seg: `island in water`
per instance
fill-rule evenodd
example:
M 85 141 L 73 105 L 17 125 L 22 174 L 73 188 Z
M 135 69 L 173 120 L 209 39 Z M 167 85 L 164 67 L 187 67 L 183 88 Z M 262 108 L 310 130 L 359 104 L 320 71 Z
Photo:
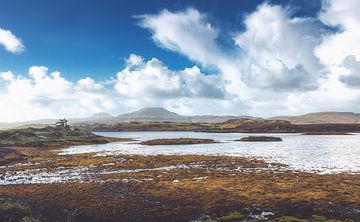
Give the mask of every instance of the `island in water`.
M 238 140 L 238 141 L 247 142 L 281 142 L 282 140 L 283 139 L 279 137 L 269 136 L 246 136 L 248 137 L 244 137 Z
M 205 144 L 216 143 L 216 141 L 212 139 L 208 139 L 190 138 L 172 138 L 170 139 L 155 139 L 143 141 L 139 144 L 146 145 L 181 145 L 200 144 Z

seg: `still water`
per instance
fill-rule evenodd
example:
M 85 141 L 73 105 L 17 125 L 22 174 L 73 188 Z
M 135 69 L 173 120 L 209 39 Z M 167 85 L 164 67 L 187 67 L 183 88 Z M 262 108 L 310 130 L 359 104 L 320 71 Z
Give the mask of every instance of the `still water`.
M 321 173 L 334 173 L 347 172 L 360 173 L 360 134 L 348 135 L 312 135 L 290 134 L 265 134 L 269 136 L 278 136 L 282 138 L 283 142 L 245 142 L 233 141 L 249 135 L 261 135 L 259 134 L 229 133 L 177 132 L 102 132 L 97 135 L 124 138 L 132 138 L 139 141 L 95 145 L 77 146 L 68 148 L 61 151 L 61 154 L 76 154 L 94 152 L 100 155 L 134 154 L 149 155 L 182 155 L 186 154 L 217 155 L 242 156 L 260 158 L 272 162 L 282 163 L 288 165 L 290 169 Z M 167 138 L 180 138 L 180 137 L 203 138 L 213 139 L 221 143 L 209 144 L 185 145 L 170 145 L 148 146 L 138 144 L 140 141 L 152 139 Z

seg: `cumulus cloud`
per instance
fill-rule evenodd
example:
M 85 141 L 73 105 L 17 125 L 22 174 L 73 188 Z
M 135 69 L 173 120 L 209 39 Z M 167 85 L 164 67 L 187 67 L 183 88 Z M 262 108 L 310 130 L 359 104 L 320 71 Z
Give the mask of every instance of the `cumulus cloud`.
M 247 15 L 244 19 L 245 30 L 235 35 L 233 52 L 226 55 L 216 41 L 221 32 L 209 22 L 206 15 L 192 8 L 178 12 L 172 12 L 165 10 L 156 15 L 145 15 L 140 17 L 142 26 L 151 30 L 152 37 L 157 44 L 166 49 L 183 54 L 193 61 L 198 62 L 207 67 L 215 67 L 228 83 L 227 88 L 231 93 L 236 93 L 245 100 L 249 98 L 249 86 L 253 88 L 268 89 L 275 91 L 282 91 L 311 90 L 317 87 L 317 81 L 321 75 L 321 67 L 313 52 L 314 48 L 319 44 L 322 26 L 320 22 L 312 18 L 302 18 L 292 17 L 293 13 L 290 9 L 266 3 L 259 6 L 255 11 Z
M 14 76 L 12 72 L 11 71 L 7 71 L 5 72 L 1 72 L 0 75 L 1 78 L 6 81 L 12 81 L 14 78 Z
M 343 66 L 346 70 L 347 74 L 342 75 L 339 77 L 340 81 L 344 83 L 350 87 L 360 88 L 360 61 L 357 61 L 355 57 L 356 56 L 350 55 L 345 58 L 342 64 L 342 68 Z
M 12 53 L 20 53 L 24 51 L 25 47 L 20 39 L 13 34 L 10 30 L 7 30 L 0 28 L 0 45 L 3 45 L 7 51 L 11 52 Z
M 315 52 L 317 56 L 324 65 L 329 66 L 341 64 L 346 57 L 350 55 L 354 56 L 360 61 L 360 14 L 358 13 L 360 6 L 360 1 L 354 0 L 340 1 L 342 0 L 324 0 L 322 9 L 319 18 L 325 24 L 338 30 L 336 32 L 323 36 L 323 42 L 317 48 Z
M 197 66 L 178 71 L 173 71 L 169 69 L 162 62 L 155 58 L 145 62 L 142 57 L 135 55 L 131 55 L 126 63 L 130 65 L 117 74 L 117 82 L 115 87 L 118 92 L 125 97 L 130 98 L 137 98 L 141 100 L 145 95 L 147 99 L 152 98 L 160 98 L 193 97 L 221 98 L 225 97 L 224 83 L 219 76 L 211 75 L 204 75 Z M 133 61 L 136 57 L 136 66 Z
M 241 88 L 243 88 L 240 97 L 246 97 L 245 89 L 247 87 L 242 83 L 240 73 L 241 75 L 240 67 L 235 65 L 237 63 L 235 59 L 223 52 L 217 41 L 220 31 L 208 21 L 208 16 L 193 8 L 189 8 L 183 11 L 177 11 L 173 12 L 166 10 L 161 11 L 159 14 L 138 16 L 140 22 L 140 26 L 150 30 L 152 38 L 157 45 L 168 50 L 181 54 L 187 57 L 191 60 L 205 67 L 217 70 L 225 77 L 224 79 L 228 84 L 225 86 L 227 91 L 231 93 L 239 93 Z
M 189 57 L 191 59 L 203 63 L 212 62 L 208 60 L 215 60 L 222 51 L 217 47 L 216 40 L 218 36 L 218 30 L 211 25 L 207 20 L 206 15 L 201 13 L 198 10 L 191 8 L 184 11 L 172 12 L 165 10 L 156 15 L 145 15 L 139 16 L 141 26 L 148 29 L 152 32 L 152 38 L 159 46 L 179 53 Z
M 243 72 L 243 80 L 248 84 L 254 87 L 268 88 L 276 91 L 287 90 L 309 90 L 314 89 L 318 86 L 316 82 L 320 76 L 320 66 L 313 52 L 314 48 L 318 44 L 322 26 L 316 20 L 309 18 L 302 18 L 292 17 L 292 10 L 275 5 L 270 5 L 266 3 L 259 6 L 256 11 L 246 16 L 244 20 L 245 27 L 245 31 L 238 34 L 234 39 L 235 43 L 241 49 L 240 62 Z
M 218 113 L 224 113 L 220 107 L 229 107 L 227 100 L 229 96 L 224 89 L 225 84 L 219 76 L 203 74 L 197 66 L 177 71 L 169 69 L 159 60 L 154 58 L 147 61 L 139 55 L 131 54 L 125 62 L 125 68 L 118 73 L 112 81 L 99 82 L 89 77 L 86 77 L 74 82 L 67 80 L 57 71 L 50 72 L 46 66 L 30 66 L 27 76 L 16 75 L 9 71 L 0 73 L 0 85 L 4 86 L 0 93 L 0 104 L 7 104 L 0 112 L 0 121 L 15 121 L 42 118 L 75 117 L 88 116 L 96 112 L 108 112 L 117 114 L 148 106 L 162 106 L 181 113 L 191 112 L 200 114 L 209 110 L 207 106 L 219 108 Z M 242 104 L 238 104 L 239 109 Z
M 41 66 L 33 66 L 29 68 L 29 75 L 26 77 L 19 75 L 15 75 L 10 71 L 0 73 L 0 82 L 4 85 L 4 89 L 0 91 L 0 104 L 7 104 L 1 110 L 1 121 L 15 121 L 32 119 L 37 118 L 55 118 L 65 116 L 73 117 L 90 115 L 95 112 L 106 111 L 110 111 L 116 106 L 112 94 L 99 83 L 88 77 L 75 82 L 68 81 L 57 71 L 49 73 L 47 67 Z
M 164 48 L 181 54 L 205 67 L 216 67 L 219 75 L 226 83 L 225 88 L 227 93 L 234 95 L 228 102 L 239 102 L 248 108 L 243 111 L 267 116 L 278 114 L 298 114 L 311 111 L 338 110 L 360 110 L 356 103 L 360 100 L 359 93 L 355 87 L 357 80 L 357 69 L 354 60 L 350 66 L 344 59 L 351 55 L 359 62 L 360 45 L 359 32 L 360 22 L 358 10 L 360 1 L 352 0 L 347 1 L 333 0 L 325 0 L 318 17 L 295 17 L 291 6 L 285 7 L 264 3 L 258 6 L 256 10 L 244 16 L 242 31 L 235 31 L 233 51 L 228 54 L 223 52 L 217 40 L 223 33 L 221 29 L 211 24 L 207 15 L 194 9 L 172 12 L 165 10 L 156 15 L 147 15 L 140 17 L 140 24 L 151 31 L 154 42 Z M 350 95 L 346 99 L 339 95 Z

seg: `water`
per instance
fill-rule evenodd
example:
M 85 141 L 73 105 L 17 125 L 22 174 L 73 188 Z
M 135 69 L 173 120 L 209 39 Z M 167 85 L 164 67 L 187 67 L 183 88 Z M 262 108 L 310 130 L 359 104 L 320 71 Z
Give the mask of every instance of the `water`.
M 126 142 L 95 145 L 78 146 L 72 147 L 62 150 L 61 154 L 76 154 L 94 152 L 100 155 L 134 154 L 149 155 L 181 155 L 190 154 L 239 156 L 254 157 L 287 165 L 292 169 L 310 172 L 325 173 L 339 173 L 341 172 L 360 173 L 360 134 L 348 135 L 312 135 L 290 134 L 265 134 L 269 136 L 278 136 L 282 138 L 283 142 L 245 142 L 233 141 L 249 135 L 250 134 L 236 133 L 213 133 L 191 132 L 104 132 L 97 135 L 124 138 L 133 138 L 140 141 L 159 138 L 177 138 L 184 137 L 213 139 L 221 143 L 212 144 L 147 146 L 138 144 L 138 141 L 132 142 Z M 259 134 L 251 134 L 252 135 L 261 135 Z

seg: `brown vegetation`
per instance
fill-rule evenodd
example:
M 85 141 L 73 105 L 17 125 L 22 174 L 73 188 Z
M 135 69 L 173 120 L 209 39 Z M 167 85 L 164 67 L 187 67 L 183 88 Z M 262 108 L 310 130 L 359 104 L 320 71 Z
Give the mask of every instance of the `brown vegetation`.
M 134 122 L 120 123 L 111 125 L 105 124 L 86 125 L 80 126 L 89 130 L 99 131 L 190 131 L 213 132 L 229 132 L 252 133 L 303 133 L 318 132 L 316 133 L 325 132 L 342 132 L 346 133 L 353 132 L 360 132 L 360 124 L 306 124 L 298 125 L 288 122 L 290 121 L 277 120 L 249 119 L 244 118 L 240 119 L 235 119 L 220 123 L 185 123 L 163 122 Z
M 199 144 L 205 144 L 216 143 L 216 141 L 212 139 L 208 139 L 190 138 L 175 138 L 171 139 L 155 139 L 144 141 L 143 141 L 139 144 L 146 145 L 182 145 Z
M 238 140 L 238 141 L 249 142 L 280 142 L 283 140 L 279 137 L 262 136 L 247 136 L 249 137 L 244 137 Z
M 28 162 L 37 165 L 14 165 L 0 171 L 19 171 L 29 169 L 46 167 L 48 171 L 55 171 L 59 168 L 87 167 L 91 166 L 91 172 L 100 172 L 104 170 L 113 173 L 101 174 L 94 174 L 87 182 L 75 181 L 67 183 L 16 185 L 0 186 L 0 197 L 22 202 L 31 208 L 34 215 L 44 221 L 52 221 L 56 218 L 66 219 L 71 218 L 75 221 L 186 221 L 197 218 L 203 213 L 214 218 L 228 218 L 241 215 L 247 218 L 252 214 L 259 214 L 263 211 L 275 212 L 275 217 L 279 218 L 290 215 L 302 218 L 311 218 L 313 214 L 324 215 L 329 218 L 338 219 L 360 219 L 359 211 L 360 205 L 360 175 L 340 174 L 322 175 L 285 170 L 284 166 L 277 164 L 270 164 L 260 160 L 250 159 L 239 157 L 185 155 L 181 156 L 143 156 L 139 155 L 97 156 L 93 154 L 86 154 L 59 156 L 53 151 L 46 149 L 40 150 L 21 148 L 21 152 L 28 157 Z M 169 166 L 188 166 L 168 169 Z M 116 170 L 135 170 L 117 172 Z

